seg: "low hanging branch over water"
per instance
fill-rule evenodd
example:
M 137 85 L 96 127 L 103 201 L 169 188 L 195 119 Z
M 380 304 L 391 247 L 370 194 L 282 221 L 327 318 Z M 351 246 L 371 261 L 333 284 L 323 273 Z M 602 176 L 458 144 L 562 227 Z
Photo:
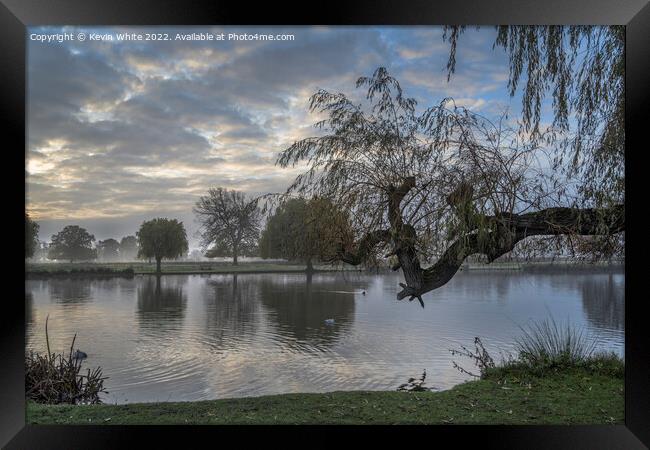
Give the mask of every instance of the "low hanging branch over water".
M 625 231 L 624 205 L 617 205 L 607 208 L 589 208 L 581 209 L 566 207 L 556 207 L 523 214 L 503 214 L 481 217 L 487 225 L 485 230 L 479 230 L 477 226 L 453 242 L 435 264 L 422 270 L 415 246 L 416 236 L 413 227 L 404 223 L 400 213 L 400 204 L 406 195 L 415 185 L 415 177 L 408 177 L 400 187 L 392 187 L 388 213 L 391 221 L 391 229 L 371 232 L 356 245 L 356 252 L 341 253 L 339 259 L 353 265 L 362 264 L 375 246 L 383 243 L 392 245 L 392 250 L 387 256 L 396 255 L 399 262 L 392 270 L 402 269 L 407 283 L 400 283 L 402 289 L 396 296 L 400 300 L 410 296 L 410 301 L 417 298 L 423 307 L 422 295 L 438 288 L 450 281 L 467 257 L 476 254 L 486 254 L 489 263 L 513 250 L 517 243 L 531 236 L 576 235 L 610 235 Z
M 572 171 L 553 170 L 558 150 L 514 129 L 507 113 L 487 117 L 460 106 L 450 97 L 418 113 L 415 99 L 405 96 L 397 80 L 380 67 L 371 76 L 358 78 L 357 87 L 367 87 L 366 105 L 358 104 L 343 94 L 320 90 L 310 98 L 310 110 L 326 118 L 315 124 L 321 135 L 299 140 L 281 153 L 277 163 L 285 168 L 306 161 L 308 169 L 296 178 L 286 193 L 326 198 L 348 214 L 354 239 L 332 237 L 338 249 L 333 259 L 355 265 L 371 262 L 380 257 L 389 258 L 393 270 L 401 270 L 404 277 L 397 299 L 417 299 L 423 307 L 422 295 L 446 284 L 470 255 L 485 255 L 489 263 L 515 249 L 516 244 L 532 236 L 563 236 L 556 242 L 561 246 L 579 236 L 597 236 L 597 239 L 579 240 L 582 253 L 611 255 L 621 251 L 619 233 L 624 231 L 624 196 L 617 190 L 598 204 L 578 204 L 575 187 L 584 182 Z M 421 262 L 436 260 L 433 265 L 423 269 Z M 536 240 L 534 245 L 548 240 Z

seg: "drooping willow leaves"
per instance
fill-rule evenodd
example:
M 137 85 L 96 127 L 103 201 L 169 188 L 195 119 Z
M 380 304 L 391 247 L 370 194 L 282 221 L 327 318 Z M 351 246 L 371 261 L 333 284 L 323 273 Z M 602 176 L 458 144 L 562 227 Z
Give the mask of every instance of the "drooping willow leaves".
M 532 139 L 544 138 L 556 148 L 554 168 L 579 175 L 580 179 L 577 187 L 585 206 L 608 206 L 624 201 L 624 154 L 625 142 L 624 123 L 625 31 L 623 26 L 498 26 L 494 47 L 505 51 L 509 59 L 509 75 L 508 88 L 511 96 L 520 90 L 522 95 L 521 131 L 529 133 Z M 447 68 L 450 78 L 456 69 L 457 49 L 461 35 L 466 29 L 462 26 L 447 26 L 443 37 L 451 43 Z M 551 124 L 543 124 L 542 109 L 548 97 L 551 101 L 553 120 Z

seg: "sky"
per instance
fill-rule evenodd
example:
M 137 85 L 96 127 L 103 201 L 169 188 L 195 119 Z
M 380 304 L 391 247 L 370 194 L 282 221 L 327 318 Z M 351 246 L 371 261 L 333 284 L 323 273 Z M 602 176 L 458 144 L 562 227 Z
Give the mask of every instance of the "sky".
M 26 209 L 40 226 L 39 238 L 46 242 L 66 225 L 81 225 L 99 240 L 135 234 L 142 221 L 157 217 L 179 218 L 186 227 L 191 248 L 198 248 L 198 225 L 192 211 L 193 204 L 212 187 L 221 186 L 254 195 L 284 191 L 302 168 L 282 168 L 274 164 L 279 153 L 297 140 L 317 134 L 313 125 L 319 118 L 308 111 L 309 97 L 319 89 L 340 92 L 359 100 L 364 93 L 354 85 L 359 76 L 369 76 L 381 65 L 398 79 L 407 96 L 414 97 L 422 109 L 440 102 L 444 97 L 453 97 L 456 103 L 487 115 L 497 114 L 505 108 L 519 112 L 521 98 L 511 98 L 507 92 L 508 60 L 502 49 L 492 49 L 496 33 L 492 26 L 468 31 L 462 36 L 457 52 L 457 72 L 447 81 L 448 44 L 442 40 L 442 27 L 301 27 L 31 27 L 28 31 L 28 146 L 26 166 Z M 261 33 L 293 35 L 293 40 L 271 41 L 227 39 L 230 34 Z M 167 33 L 170 41 L 117 41 L 118 33 Z M 175 40 L 176 34 L 203 33 L 226 36 L 220 41 Z M 113 40 L 91 40 L 92 33 L 113 36 Z M 56 40 L 61 33 L 69 33 L 75 40 Z M 87 39 L 79 41 L 79 32 Z

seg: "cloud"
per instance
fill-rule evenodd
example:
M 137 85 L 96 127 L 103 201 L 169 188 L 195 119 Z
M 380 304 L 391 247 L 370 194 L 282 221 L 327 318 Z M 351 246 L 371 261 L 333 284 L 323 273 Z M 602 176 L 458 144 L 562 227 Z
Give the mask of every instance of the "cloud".
M 442 29 L 434 27 L 166 27 L 162 29 L 124 27 L 93 29 L 103 33 L 164 31 L 168 33 L 197 31 L 295 34 L 295 40 L 278 42 L 244 41 L 204 42 L 199 41 L 105 42 L 68 42 L 57 45 L 28 42 L 28 119 L 27 208 L 41 225 L 41 239 L 45 239 L 71 221 L 87 224 L 99 239 L 133 233 L 143 218 L 169 214 L 184 218 L 189 229 L 193 231 L 191 208 L 198 197 L 213 185 L 244 190 L 250 195 L 284 191 L 299 169 L 284 169 L 274 165 L 279 152 L 295 141 L 317 133 L 312 125 L 318 117 L 308 112 L 308 97 L 320 88 L 346 93 L 360 100 L 363 95 L 353 87 L 358 76 L 371 74 L 379 65 L 387 66 L 401 82 L 407 93 L 427 106 L 451 95 L 475 109 L 489 109 L 495 102 L 508 100 L 505 90 L 508 67 L 491 55 L 491 38 L 470 37 L 467 48 L 459 49 L 465 56 L 450 84 L 444 71 L 449 45 L 441 41 Z M 56 32 L 61 28 L 41 27 L 33 32 Z

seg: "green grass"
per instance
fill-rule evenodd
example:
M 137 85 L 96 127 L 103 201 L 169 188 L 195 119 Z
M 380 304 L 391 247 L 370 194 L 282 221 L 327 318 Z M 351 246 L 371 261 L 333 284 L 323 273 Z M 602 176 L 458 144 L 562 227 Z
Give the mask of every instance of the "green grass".
M 620 373 L 607 371 L 595 366 L 551 371 L 540 377 L 526 372 L 502 368 L 482 380 L 467 382 L 443 392 L 374 392 L 358 391 L 321 394 L 289 394 L 259 397 L 195 402 L 171 402 L 118 405 L 43 405 L 30 402 L 27 406 L 27 422 L 33 424 L 287 424 L 622 424 L 624 419 L 624 380 Z
M 624 364 L 622 360 L 614 354 L 596 354 L 576 362 L 569 363 L 562 359 L 550 360 L 531 365 L 529 361 L 519 359 L 506 362 L 497 367 L 485 369 L 484 379 L 499 380 L 507 379 L 516 380 L 524 380 L 533 378 L 552 377 L 559 373 L 564 374 L 576 373 L 588 376 L 600 376 L 609 377 L 617 379 L 623 379 L 624 375 Z

